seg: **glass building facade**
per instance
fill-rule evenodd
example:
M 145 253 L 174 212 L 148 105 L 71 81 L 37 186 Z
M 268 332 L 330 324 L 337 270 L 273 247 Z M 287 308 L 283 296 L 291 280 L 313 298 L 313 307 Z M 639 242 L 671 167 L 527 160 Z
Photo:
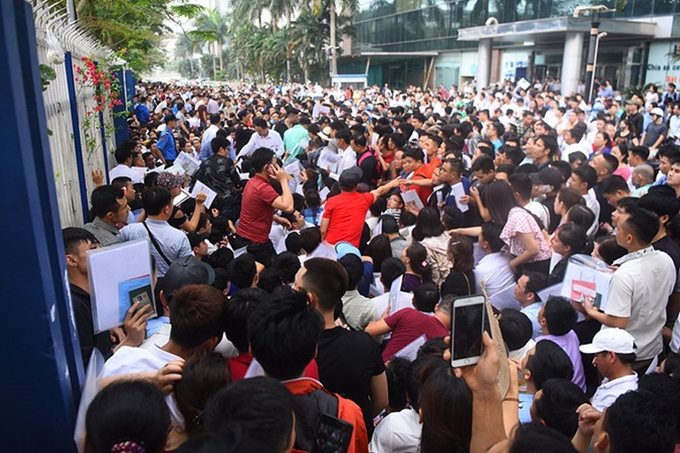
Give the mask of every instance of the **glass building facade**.
M 602 14 L 601 18 L 612 18 L 625 19 L 653 16 L 680 14 L 680 0 L 593 0 L 589 2 L 580 0 L 469 0 L 450 1 L 438 0 L 364 0 L 359 3 L 359 12 L 355 18 L 356 36 L 351 44 L 353 53 L 364 51 L 399 52 L 428 51 L 441 51 L 467 48 L 471 47 L 470 43 L 457 41 L 457 29 L 482 26 L 489 17 L 494 17 L 501 23 L 506 23 L 572 15 L 576 6 L 593 5 L 603 5 L 621 12 Z
M 656 29 L 664 32 L 665 36 L 640 36 L 609 33 L 609 37 L 602 40 L 597 69 L 598 76 L 611 79 L 616 86 L 635 85 L 651 82 L 662 84 L 673 80 L 673 58 L 666 55 L 680 42 L 680 0 L 381 0 L 359 0 L 359 8 L 354 20 L 355 34 L 339 63 L 339 72 L 347 74 L 367 74 L 368 85 L 388 83 L 398 88 L 411 84 L 436 86 L 462 83 L 476 79 L 478 40 L 460 39 L 459 30 L 484 26 L 488 18 L 495 18 L 500 25 L 540 21 L 548 27 L 553 18 L 571 17 L 578 6 L 603 5 L 618 11 L 599 15 L 604 20 L 628 21 L 654 17 L 663 19 Z M 544 30 L 545 34 L 534 35 L 523 41 L 504 38 L 493 40 L 492 82 L 523 77 L 560 77 L 563 71 L 566 35 Z M 581 67 L 584 73 L 588 42 L 587 29 L 585 29 Z M 586 25 L 591 18 L 582 16 Z

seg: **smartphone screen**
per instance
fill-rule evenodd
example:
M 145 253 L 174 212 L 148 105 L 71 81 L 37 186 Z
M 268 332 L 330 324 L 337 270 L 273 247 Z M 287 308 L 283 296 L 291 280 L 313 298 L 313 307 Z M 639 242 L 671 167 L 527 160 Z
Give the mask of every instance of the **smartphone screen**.
M 353 430 L 352 424 L 329 415 L 323 414 L 320 421 L 317 436 L 311 449 L 311 453 L 345 453 L 348 451 Z
M 482 334 L 485 326 L 486 312 L 485 300 L 483 296 L 469 296 L 471 297 L 460 298 L 455 300 L 453 305 L 452 322 L 451 346 L 452 366 L 464 366 L 477 363 L 483 351 Z

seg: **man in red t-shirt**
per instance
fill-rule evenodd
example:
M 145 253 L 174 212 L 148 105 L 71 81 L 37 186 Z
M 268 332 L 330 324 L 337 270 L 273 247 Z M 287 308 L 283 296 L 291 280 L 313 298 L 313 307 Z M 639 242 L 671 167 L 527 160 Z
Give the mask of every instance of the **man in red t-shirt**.
M 370 322 L 364 331 L 372 336 L 377 337 L 392 332 L 390 340 L 382 354 L 384 362 L 391 360 L 392 356 L 424 334 L 427 340 L 434 338 L 450 335 L 451 323 L 451 314 L 453 297 L 445 297 L 440 303 L 436 305 L 434 315 L 430 315 L 411 308 L 404 308 L 389 316 L 386 309 L 381 320 Z
M 320 229 L 323 239 L 331 245 L 344 241 L 352 243 L 355 247 L 359 248 L 362 233 L 367 211 L 378 197 L 397 187 L 399 180 L 396 179 L 368 193 L 357 193 L 358 184 L 363 175 L 362 170 L 358 167 L 354 166 L 343 171 L 339 178 L 341 193 L 328 199 L 324 207 L 324 211 Z
M 292 213 L 294 208 L 293 199 L 288 183 L 290 177 L 285 170 L 277 165 L 274 152 L 268 148 L 259 148 L 252 154 L 251 161 L 255 174 L 244 187 L 240 216 L 232 246 L 236 249 L 248 246 L 248 252 L 254 254 L 257 260 L 267 266 L 276 253 L 269 237 L 275 210 L 278 209 L 287 213 Z M 281 196 L 274 188 L 271 183 L 273 179 L 279 182 L 282 190 Z

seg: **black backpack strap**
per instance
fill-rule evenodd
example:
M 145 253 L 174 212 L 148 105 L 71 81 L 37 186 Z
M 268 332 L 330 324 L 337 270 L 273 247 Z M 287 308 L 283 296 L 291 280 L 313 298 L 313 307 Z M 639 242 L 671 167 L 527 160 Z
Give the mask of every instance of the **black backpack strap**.
M 161 257 L 166 263 L 168 266 L 172 263 L 171 262 L 166 256 L 161 249 L 155 237 L 154 237 L 145 221 L 142 223 L 147 231 L 149 238 L 151 241 L 154 247 Z

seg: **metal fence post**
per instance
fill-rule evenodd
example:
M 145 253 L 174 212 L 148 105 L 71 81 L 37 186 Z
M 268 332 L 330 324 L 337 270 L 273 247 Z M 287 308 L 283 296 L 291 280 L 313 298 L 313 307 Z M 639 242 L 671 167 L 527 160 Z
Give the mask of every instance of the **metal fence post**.
M 83 214 L 83 219 L 87 222 L 89 208 L 88 193 L 86 183 L 87 176 L 85 170 L 80 129 L 79 119 L 77 105 L 77 98 L 73 70 L 73 62 L 71 52 L 65 53 L 65 61 L 66 77 L 68 89 L 71 118 L 73 127 L 74 149 L 75 150 L 80 192 L 81 203 Z

